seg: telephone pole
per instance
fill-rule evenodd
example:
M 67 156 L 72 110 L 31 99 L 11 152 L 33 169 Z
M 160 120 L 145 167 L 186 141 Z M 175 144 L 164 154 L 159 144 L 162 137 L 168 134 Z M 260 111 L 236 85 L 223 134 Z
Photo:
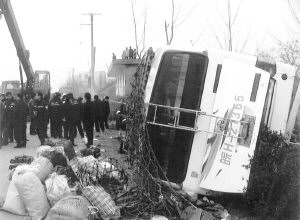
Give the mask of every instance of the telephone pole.
M 98 15 L 102 15 L 99 13 L 86 13 L 82 15 L 86 15 L 90 16 L 90 24 L 80 24 L 83 25 L 90 25 L 91 29 L 91 63 L 90 72 L 89 89 L 91 94 L 94 93 L 94 76 L 95 62 L 95 58 L 96 48 L 94 46 L 94 16 Z

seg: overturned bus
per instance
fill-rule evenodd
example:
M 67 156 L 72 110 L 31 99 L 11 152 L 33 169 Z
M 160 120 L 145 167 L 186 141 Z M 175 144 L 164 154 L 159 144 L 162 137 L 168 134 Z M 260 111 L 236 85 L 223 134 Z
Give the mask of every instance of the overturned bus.
M 162 168 L 161 176 L 190 194 L 208 194 L 213 191 L 235 193 L 244 193 L 247 187 L 250 171 L 249 165 L 255 149 L 257 137 L 261 123 L 265 124 L 271 129 L 285 134 L 288 123 L 295 72 L 295 67 L 285 64 L 276 62 L 272 63 L 265 62 L 254 56 L 214 50 L 200 51 L 165 47 L 157 50 L 154 57 L 145 87 L 145 98 L 147 125 L 152 147 L 159 163 Z M 299 105 L 293 108 L 298 109 Z

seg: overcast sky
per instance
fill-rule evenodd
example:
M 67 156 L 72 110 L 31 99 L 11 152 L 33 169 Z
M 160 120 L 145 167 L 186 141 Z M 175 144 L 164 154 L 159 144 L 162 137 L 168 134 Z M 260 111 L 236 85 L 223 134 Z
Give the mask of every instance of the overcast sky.
M 79 25 L 89 23 L 89 17 L 82 14 L 93 12 L 102 14 L 94 18 L 94 37 L 96 49 L 96 70 L 106 70 L 111 61 L 113 51 L 120 58 L 123 49 L 127 46 L 135 44 L 131 7 L 131 0 L 11 0 L 26 48 L 30 50 L 30 59 L 34 70 L 46 69 L 51 72 L 53 92 L 58 89 L 60 85 L 64 83 L 72 68 L 78 70 L 89 70 L 90 60 L 90 27 Z M 277 38 L 284 41 L 292 39 L 298 30 L 291 14 L 286 0 L 232 0 L 232 14 L 236 13 L 238 7 L 240 7 L 234 28 L 233 37 L 234 47 L 239 50 L 247 38 L 248 42 L 243 52 L 253 54 L 259 48 L 266 48 L 273 47 Z M 205 49 L 209 47 L 220 48 L 215 36 L 223 40 L 227 8 L 224 0 L 175 0 L 176 26 L 172 45 L 187 47 L 193 46 Z M 141 38 L 144 19 L 146 13 L 146 46 L 156 48 L 166 44 L 164 29 L 164 20 L 169 21 L 171 16 L 171 0 L 135 0 L 134 4 L 138 26 L 138 38 Z M 0 21 L 0 81 L 6 80 L 19 79 L 18 62 L 15 48 L 3 17 Z

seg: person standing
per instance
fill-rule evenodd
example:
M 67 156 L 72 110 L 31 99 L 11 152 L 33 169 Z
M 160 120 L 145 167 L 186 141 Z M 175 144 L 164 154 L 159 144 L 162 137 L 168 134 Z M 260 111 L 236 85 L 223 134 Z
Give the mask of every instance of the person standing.
M 0 150 L 4 144 L 3 141 L 4 128 L 5 112 L 5 107 L 4 103 L 5 95 L 3 94 L 1 94 L 0 99 Z
M 64 116 L 64 110 L 62 110 L 63 112 L 62 124 L 63 128 L 63 137 L 67 140 L 69 140 L 69 134 L 68 127 L 66 123 L 66 120 Z M 66 99 L 67 95 L 63 95 L 62 100 L 62 105 L 63 103 L 62 109 L 65 103 L 66 103 Z
M 23 95 L 19 93 L 17 96 L 15 104 L 13 119 L 14 123 L 14 130 L 15 138 L 17 145 L 16 144 L 15 148 L 21 148 L 26 147 L 26 140 L 27 142 L 26 135 L 26 125 L 28 113 L 28 107 L 26 103 L 25 103 L 23 99 Z
M 4 139 L 4 143 L 9 143 L 7 142 L 13 143 L 14 134 L 13 119 L 13 114 L 15 106 L 15 100 L 14 100 L 11 92 L 7 92 L 6 95 L 5 108 L 5 130 Z
M 86 102 L 83 105 L 83 120 L 84 126 L 86 130 L 86 134 L 88 141 L 89 142 L 85 145 L 89 148 L 92 144 L 93 146 L 93 136 L 94 118 L 94 108 L 93 103 L 91 100 L 91 94 L 89 93 L 85 93 L 85 98 Z
M 106 95 L 103 101 L 103 112 L 104 120 L 105 128 L 108 129 L 109 129 L 108 123 L 108 119 L 110 112 L 109 97 L 107 96 Z
M 36 118 L 37 133 L 40 141 L 42 146 L 43 145 L 44 145 L 46 137 L 47 137 L 47 126 L 49 122 L 48 111 L 48 106 L 46 102 L 45 102 L 43 98 L 43 94 L 39 92 L 36 96 L 35 98 L 36 100 L 34 107 L 34 114 Z
M 81 105 L 77 99 L 73 99 L 72 106 L 73 104 L 73 108 L 75 115 L 75 132 L 76 134 L 78 129 L 78 133 L 80 134 L 81 138 L 84 138 L 84 134 L 81 123 L 82 117 L 81 109 Z M 77 135 L 78 134 L 74 135 L 77 136 Z M 77 127 L 77 130 L 76 129 Z
M 34 110 L 33 110 L 35 103 L 35 98 L 36 94 L 34 93 L 33 93 L 31 98 L 28 103 L 29 112 L 30 122 L 30 135 L 35 135 L 37 134 L 36 127 L 36 116 L 34 116 Z
M 71 143 L 75 146 L 75 142 L 74 142 L 76 135 L 76 123 L 75 108 L 73 104 L 72 105 L 73 99 L 73 95 L 72 93 L 68 93 L 66 97 L 66 101 L 63 105 L 63 121 L 65 121 L 65 125 L 67 129 L 68 133 L 69 134 L 67 134 Z
M 62 110 L 62 102 L 60 99 L 60 93 L 55 93 L 52 100 L 50 101 L 49 108 L 50 126 L 50 133 L 53 138 L 61 138 L 62 136 L 62 119 L 63 115 Z
M 102 102 L 99 98 L 98 95 L 96 95 L 94 96 L 94 100 L 93 104 L 94 102 L 95 118 L 95 126 L 96 132 L 100 132 L 100 126 L 102 131 L 103 133 L 104 131 L 103 122 L 101 125 L 102 117 L 102 107 L 101 109 Z

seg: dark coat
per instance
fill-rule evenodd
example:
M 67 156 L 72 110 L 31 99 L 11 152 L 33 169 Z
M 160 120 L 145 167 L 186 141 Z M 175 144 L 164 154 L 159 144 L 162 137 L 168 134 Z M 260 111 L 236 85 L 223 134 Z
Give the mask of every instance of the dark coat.
M 98 99 L 99 100 L 94 100 L 93 104 L 94 103 L 95 116 L 96 118 L 100 118 L 103 117 L 103 103 L 102 101 Z
M 76 122 L 76 114 L 75 109 L 71 102 L 72 101 L 66 101 L 63 105 L 63 116 L 68 124 L 75 124 Z
M 15 102 L 12 98 L 12 100 L 6 100 L 5 103 L 5 121 L 6 125 L 11 124 L 13 123 L 14 111 L 15 106 Z
M 14 126 L 19 126 L 21 123 L 26 124 L 28 114 L 29 114 L 28 106 L 27 105 L 24 101 L 20 100 L 19 100 L 15 102 L 14 115 L 13 117 L 14 121 Z
M 5 106 L 3 102 L 1 100 L 0 103 L 0 129 L 4 127 L 5 119 Z M 1 131 L 0 134 L 1 135 L 2 135 Z
M 49 114 L 48 107 L 47 103 L 43 100 L 38 101 L 38 99 L 35 103 L 34 108 L 34 114 L 36 117 L 37 127 L 44 126 L 44 127 L 48 125 L 49 121 Z
M 51 120 L 61 121 L 63 117 L 63 105 L 62 101 L 58 98 L 55 98 L 51 100 L 49 106 L 49 116 Z
M 105 118 L 109 118 L 108 117 L 110 113 L 110 106 L 108 101 L 103 101 L 103 114 Z
M 95 117 L 94 114 L 94 106 L 92 101 L 88 100 L 83 104 L 83 123 L 86 125 L 93 125 Z

